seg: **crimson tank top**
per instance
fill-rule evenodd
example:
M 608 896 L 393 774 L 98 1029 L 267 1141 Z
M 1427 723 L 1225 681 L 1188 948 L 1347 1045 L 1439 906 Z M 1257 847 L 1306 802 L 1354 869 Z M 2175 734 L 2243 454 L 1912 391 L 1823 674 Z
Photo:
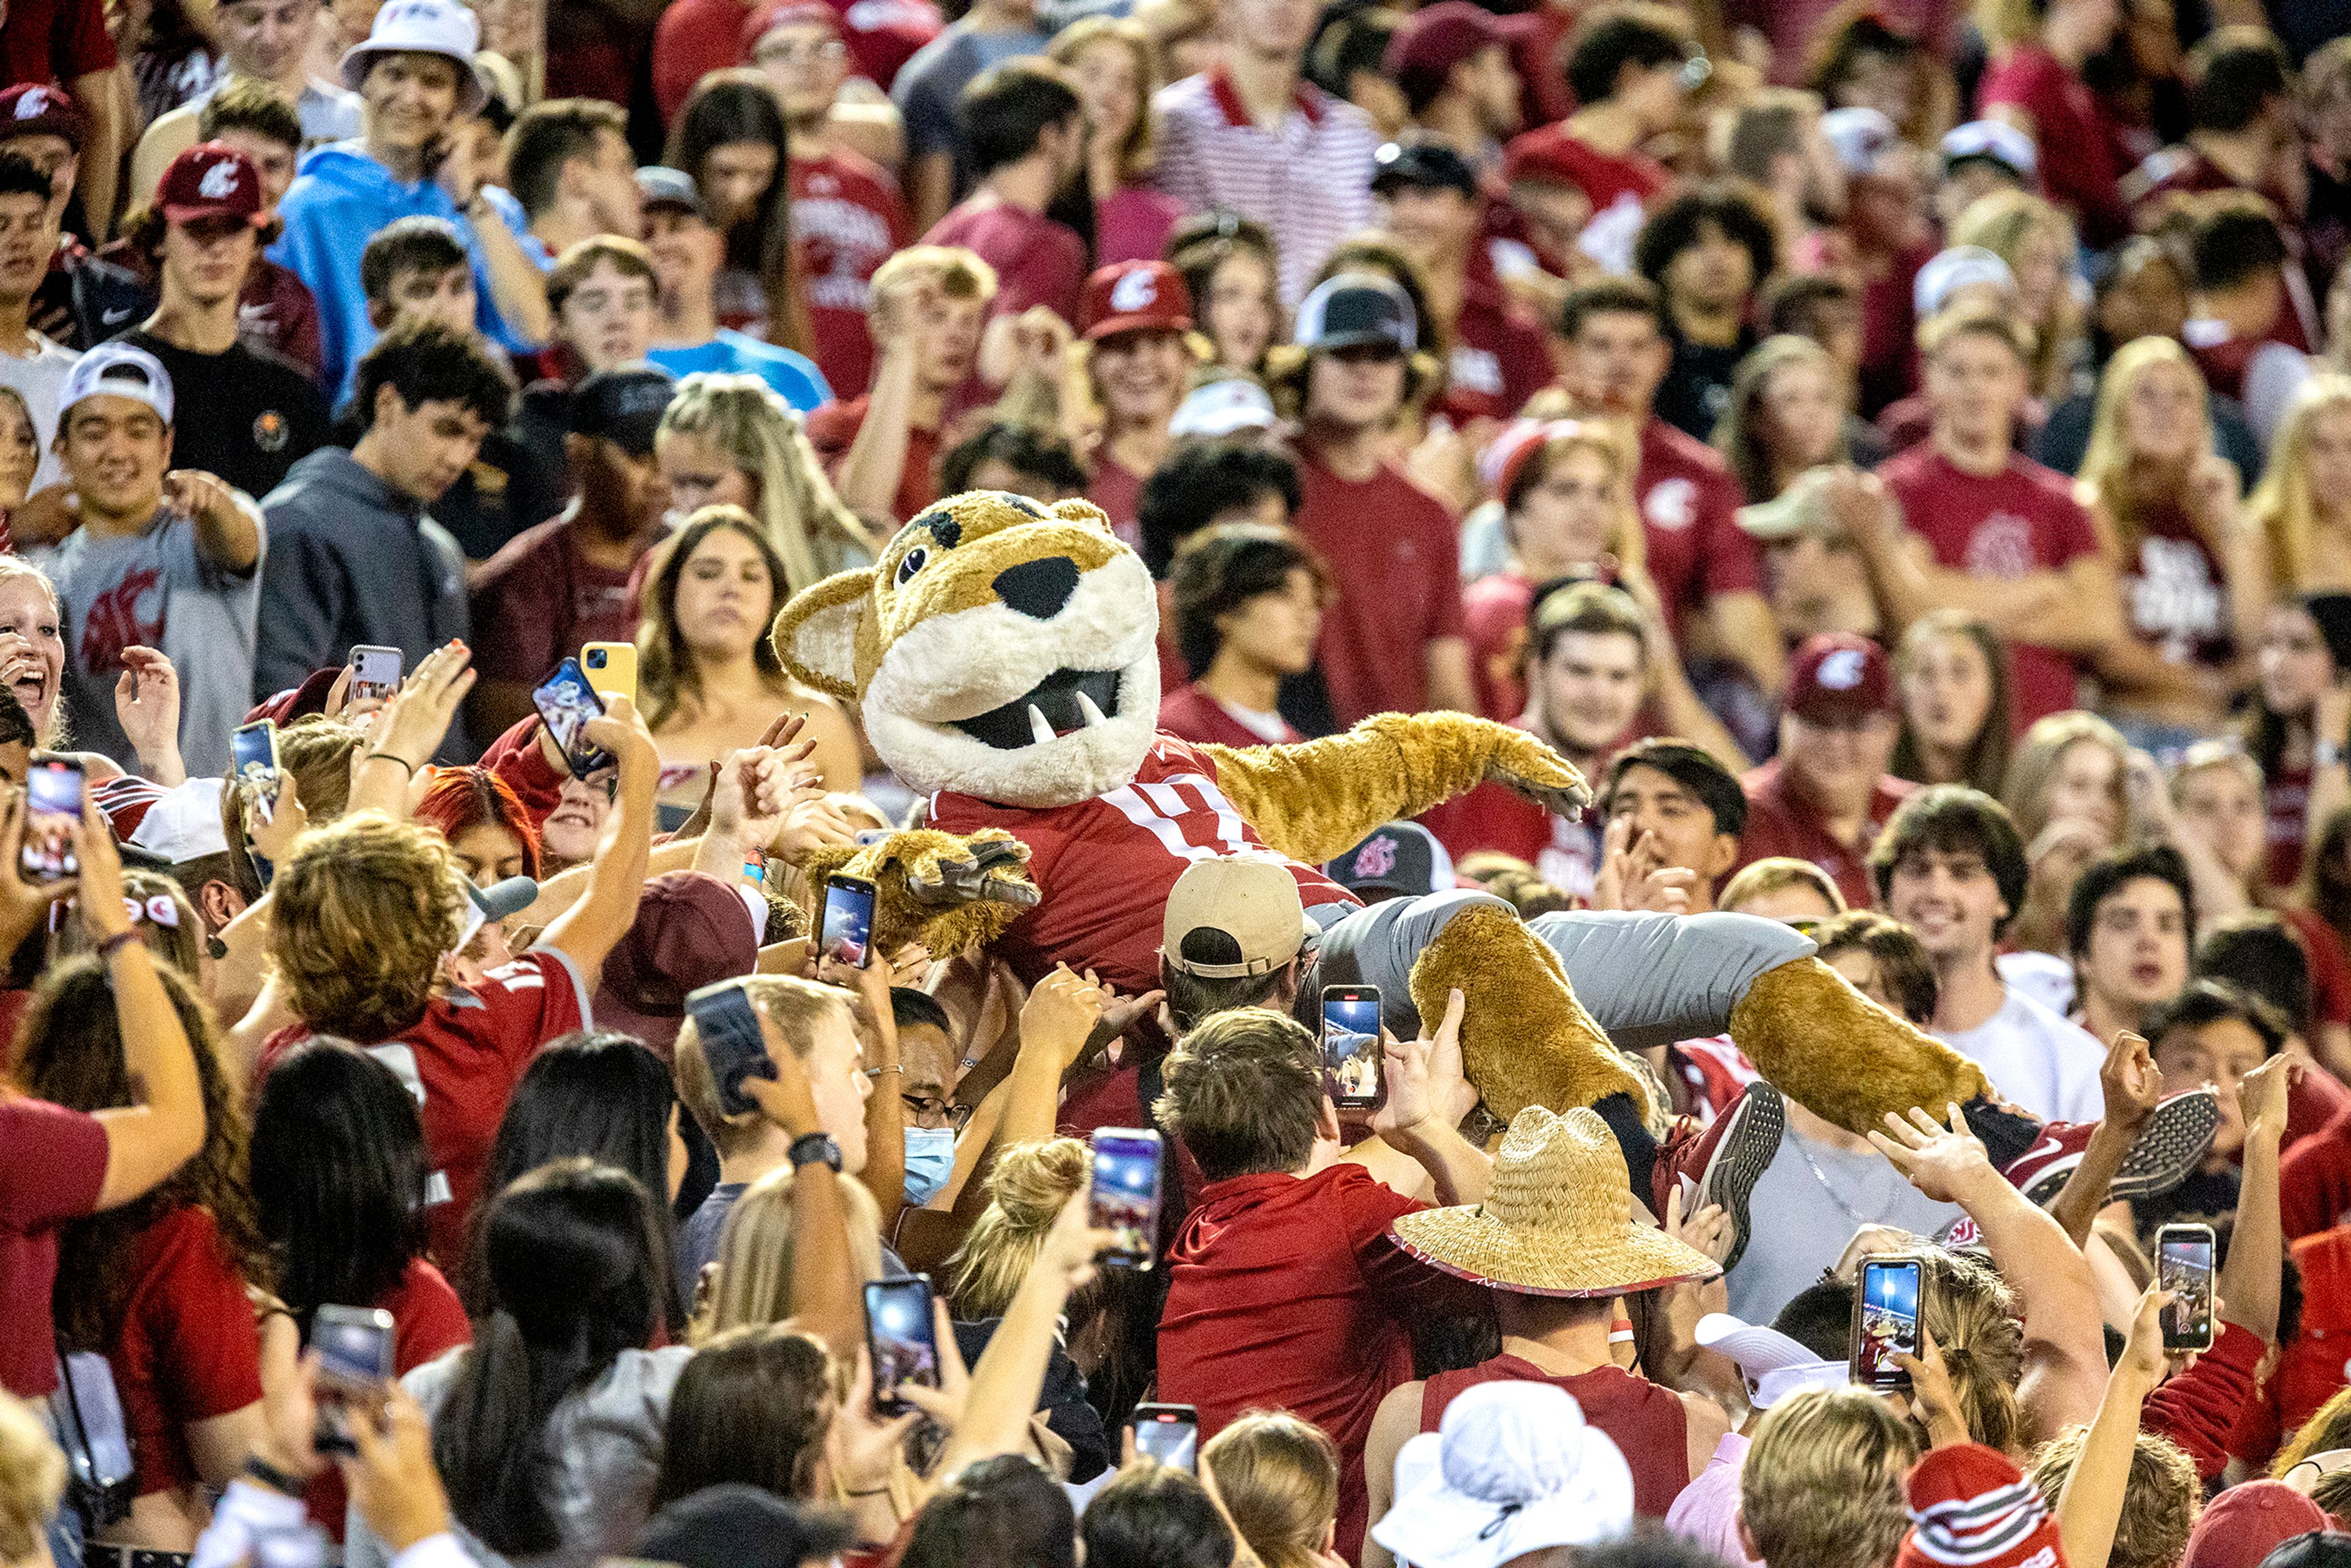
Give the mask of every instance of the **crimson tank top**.
M 1635 1512 L 1639 1517 L 1661 1520 L 1690 1479 L 1686 1411 L 1678 1396 L 1670 1390 L 1612 1364 L 1579 1375 L 1553 1376 L 1522 1358 L 1504 1354 L 1470 1369 L 1437 1374 L 1424 1384 L 1420 1431 L 1437 1432 L 1445 1409 L 1458 1394 L 1474 1385 L 1499 1381 L 1546 1382 L 1575 1397 L 1588 1424 L 1609 1436 L 1622 1451 L 1634 1479 Z

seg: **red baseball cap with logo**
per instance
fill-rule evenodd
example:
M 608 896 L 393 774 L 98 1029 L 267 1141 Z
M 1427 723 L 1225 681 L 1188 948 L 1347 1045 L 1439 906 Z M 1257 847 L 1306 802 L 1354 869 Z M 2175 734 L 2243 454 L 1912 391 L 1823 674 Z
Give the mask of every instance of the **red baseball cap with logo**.
M 12 86 L 0 92 L 0 141 L 30 135 L 54 135 L 65 139 L 77 152 L 83 146 L 89 121 L 71 95 L 56 87 L 29 83 Z
M 168 167 L 158 184 L 155 204 L 168 223 L 183 225 L 213 217 L 235 217 L 256 226 L 266 222 L 258 171 L 246 153 L 222 142 L 202 142 L 180 153 Z
M 1851 633 L 1821 632 L 1807 639 L 1797 650 L 1791 665 L 1787 706 L 1798 717 L 1813 722 L 1830 723 L 1895 712 L 1896 704 L 1889 663 L 1884 650 L 1873 640 Z
M 1098 269 L 1087 279 L 1081 302 L 1080 325 L 1082 337 L 1090 342 L 1127 331 L 1155 329 L 1186 331 L 1193 327 L 1189 292 L 1180 274 L 1170 264 L 1156 260 L 1128 260 Z

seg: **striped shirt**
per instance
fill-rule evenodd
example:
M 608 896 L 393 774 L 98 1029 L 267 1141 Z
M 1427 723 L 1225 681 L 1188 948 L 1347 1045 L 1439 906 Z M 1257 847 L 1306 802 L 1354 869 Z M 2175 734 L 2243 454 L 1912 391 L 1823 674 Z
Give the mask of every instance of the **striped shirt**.
M 1302 81 L 1295 89 L 1292 109 L 1270 131 L 1255 124 L 1225 71 L 1218 68 L 1170 84 L 1154 99 L 1161 127 L 1156 185 L 1194 213 L 1224 207 L 1264 225 L 1275 238 L 1280 260 L 1280 291 L 1285 302 L 1294 306 L 1309 289 L 1316 271 L 1341 239 L 1367 225 L 1373 213 L 1369 182 L 1380 137 L 1364 111 Z

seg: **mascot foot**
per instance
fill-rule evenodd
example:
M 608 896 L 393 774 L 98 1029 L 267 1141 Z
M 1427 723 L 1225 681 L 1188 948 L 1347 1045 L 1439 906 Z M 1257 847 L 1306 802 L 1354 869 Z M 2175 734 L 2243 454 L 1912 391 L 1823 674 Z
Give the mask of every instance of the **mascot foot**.
M 1961 1103 L 1977 1127 L 1978 1101 L 1986 1104 L 1986 1123 L 1977 1128 L 2000 1166 L 1999 1147 L 2009 1147 L 2011 1159 L 2023 1153 L 2039 1124 L 1990 1106 L 1990 1083 L 1977 1064 L 1865 997 L 1816 956 L 1778 965 L 1756 977 L 1729 1016 L 1730 1038 L 1772 1084 L 1814 1113 L 1856 1134 L 1883 1129 L 1883 1116 L 1923 1106 L 1939 1116 L 1945 1104 Z
M 832 846 L 811 852 L 802 868 L 812 904 L 819 899 L 825 878 L 840 873 L 873 881 L 877 894 L 871 941 L 878 953 L 893 955 L 908 943 L 919 943 L 937 957 L 946 957 L 995 939 L 1040 901 L 1040 893 L 1027 869 L 1028 846 L 993 828 L 966 836 L 930 829 L 899 831 L 876 844 Z M 810 927 L 817 926 L 811 907 Z

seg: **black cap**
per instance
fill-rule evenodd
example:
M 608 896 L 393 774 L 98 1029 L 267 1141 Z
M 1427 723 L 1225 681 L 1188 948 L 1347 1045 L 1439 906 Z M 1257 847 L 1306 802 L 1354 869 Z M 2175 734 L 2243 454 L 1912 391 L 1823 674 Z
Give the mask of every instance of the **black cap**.
M 854 1537 L 848 1521 L 840 1515 L 797 1504 L 762 1489 L 737 1482 L 712 1486 L 667 1504 L 649 1521 L 637 1538 L 633 1554 L 640 1559 L 693 1568 L 799 1568 L 808 1559 L 827 1559 L 849 1547 Z
M 665 371 L 648 365 L 611 369 L 591 373 L 572 392 L 568 425 L 570 433 L 611 440 L 632 455 L 642 457 L 653 452 L 656 429 L 675 391 L 675 382 Z
M 1388 142 L 1378 149 L 1369 188 L 1381 194 L 1399 186 L 1425 189 L 1451 188 L 1474 201 L 1480 194 L 1477 175 L 1468 161 L 1451 147 L 1437 141 L 1424 141 L 1405 143 Z
M 1452 885 L 1449 873 L 1440 888 L 1438 867 L 1441 852 L 1428 830 L 1413 821 L 1396 821 L 1384 825 L 1357 845 L 1325 864 L 1325 874 L 1357 894 L 1381 890 L 1404 896 L 1426 895 Z
M 1344 272 L 1325 280 L 1307 296 L 1298 310 L 1293 334 L 1294 344 L 1311 350 L 1332 350 L 1382 344 L 1407 355 L 1417 347 L 1416 321 L 1410 297 L 1392 279 L 1373 272 Z

